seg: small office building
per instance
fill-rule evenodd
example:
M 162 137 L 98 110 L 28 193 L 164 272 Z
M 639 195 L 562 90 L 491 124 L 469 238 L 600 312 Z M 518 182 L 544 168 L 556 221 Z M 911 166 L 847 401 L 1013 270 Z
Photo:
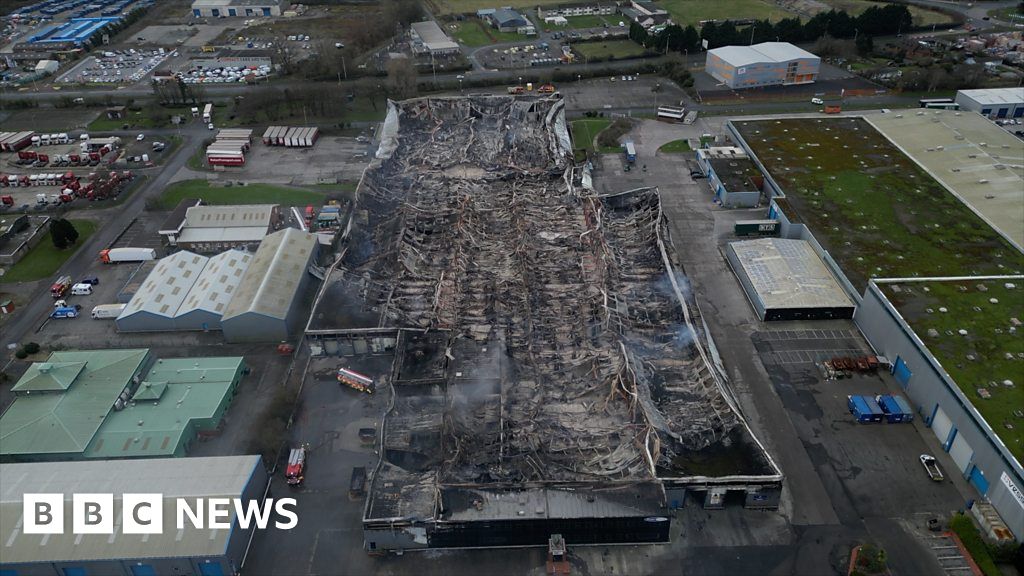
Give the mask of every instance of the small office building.
M 0 556 L 0 574 L 7 576 L 146 576 L 167 575 L 230 576 L 241 571 L 254 527 L 241 528 L 232 505 L 225 520 L 231 528 L 197 529 L 187 518 L 182 529 L 177 528 L 177 500 L 183 497 L 194 510 L 200 499 L 217 498 L 240 499 L 245 507 L 263 501 L 269 479 L 259 455 L 137 460 L 104 460 L 5 464 L 0 467 L 0 523 L 4 528 L 3 552 Z M 155 534 L 125 534 L 120 520 L 115 522 L 113 534 L 76 534 L 69 530 L 59 534 L 28 534 L 24 532 L 23 501 L 28 493 L 64 494 L 65 525 L 69 526 L 73 494 L 114 494 L 114 518 L 122 518 L 123 494 L 159 494 L 163 496 L 162 532 Z
M 716 202 L 725 207 L 755 207 L 760 203 L 765 180 L 763 175 L 757 166 L 742 148 L 735 147 L 716 147 L 697 150 L 698 164 L 714 194 Z
M 999 118 L 1024 118 L 1024 87 L 1012 87 L 1010 88 L 998 88 L 959 90 L 956 95 L 955 102 L 959 105 L 961 110 L 972 111 L 988 117 Z
M 726 46 L 707 51 L 705 71 L 730 89 L 737 89 L 784 85 L 807 84 L 815 81 L 819 72 L 821 58 L 794 45 L 783 42 L 768 42 L 749 46 Z
M 763 321 L 786 320 L 848 319 L 854 316 L 855 305 L 807 241 L 781 238 L 762 238 L 730 243 L 727 247 L 727 258 L 758 317 Z

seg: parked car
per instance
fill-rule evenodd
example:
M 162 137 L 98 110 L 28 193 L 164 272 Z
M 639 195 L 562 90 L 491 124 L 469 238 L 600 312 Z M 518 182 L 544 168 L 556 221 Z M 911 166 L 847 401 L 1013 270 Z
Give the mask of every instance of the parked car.
M 136 140 L 141 142 L 142 141 L 145 139 L 145 135 L 141 133 L 137 135 Z

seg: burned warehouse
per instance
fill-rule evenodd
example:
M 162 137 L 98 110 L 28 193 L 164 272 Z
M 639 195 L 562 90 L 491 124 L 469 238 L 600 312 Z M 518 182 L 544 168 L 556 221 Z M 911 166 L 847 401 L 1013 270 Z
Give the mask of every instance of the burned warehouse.
M 359 183 L 344 255 L 329 272 L 306 331 L 314 354 L 348 356 L 371 352 L 395 354 L 390 372 L 377 382 L 378 393 L 390 396 L 378 439 L 380 459 L 372 471 L 362 526 L 367 550 L 545 545 L 553 534 L 561 534 L 570 545 L 668 542 L 672 510 L 688 496 L 716 508 L 728 497 L 752 508 L 777 508 L 783 476 L 739 413 L 682 271 L 677 268 L 657 188 L 641 188 L 608 195 L 595 193 L 587 168 L 574 165 L 562 101 L 557 97 L 474 96 L 462 98 L 427 98 L 389 104 L 379 152 Z

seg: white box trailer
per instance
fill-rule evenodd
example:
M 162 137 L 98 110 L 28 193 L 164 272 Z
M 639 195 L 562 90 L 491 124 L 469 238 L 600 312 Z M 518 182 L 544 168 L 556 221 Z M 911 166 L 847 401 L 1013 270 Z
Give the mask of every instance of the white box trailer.
M 91 317 L 94 319 L 113 319 L 118 317 L 123 312 L 127 305 L 126 303 L 122 304 L 104 304 L 95 306 L 91 312 Z
M 247 141 L 251 141 L 253 130 L 249 129 L 219 129 L 216 135 L 216 139 L 243 139 Z
M 272 141 L 272 138 L 277 128 L 276 126 L 268 126 L 264 133 L 263 132 L 262 140 L 265 145 L 270 145 Z
M 232 147 L 236 146 L 245 151 L 249 150 L 251 146 L 248 139 L 218 137 L 210 146 L 218 147 L 222 144 Z

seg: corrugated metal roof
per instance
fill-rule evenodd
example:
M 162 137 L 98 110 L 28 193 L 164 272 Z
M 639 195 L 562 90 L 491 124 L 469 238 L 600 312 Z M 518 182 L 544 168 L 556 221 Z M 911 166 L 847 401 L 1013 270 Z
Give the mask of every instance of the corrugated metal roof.
M 54 352 L 49 359 L 50 363 L 85 362 L 84 367 L 65 392 L 28 395 L 19 395 L 0 419 L 0 454 L 9 455 L 83 452 L 94 437 L 119 396 L 150 355 L 147 349 Z M 33 378 L 32 374 L 26 373 L 25 377 Z
M 204 310 L 217 314 L 223 313 L 253 258 L 250 254 L 237 250 L 230 250 L 213 257 L 205 257 L 185 250 L 161 259 L 118 318 L 120 320 L 141 312 L 154 314 L 168 318 L 174 318 L 198 310 Z
M 207 264 L 208 258 L 184 250 L 161 259 L 118 318 L 126 318 L 141 311 L 169 318 L 173 318 Z
M 178 237 L 177 242 L 181 244 L 208 243 L 256 243 L 262 241 L 267 234 L 268 226 L 251 226 L 245 227 L 235 226 L 237 227 L 213 228 L 215 227 L 205 228 L 186 227 Z
M 292 228 L 287 228 L 267 236 L 262 242 L 246 272 L 234 298 L 230 301 L 222 317 L 222 322 L 251 311 L 273 318 L 285 319 L 317 242 L 314 235 Z
M 775 238 L 764 238 L 754 240 L 733 242 L 727 247 L 736 254 L 742 269 L 766 309 L 789 308 L 854 307 L 853 303 L 823 262 L 806 241 Z
M 5 564 L 150 558 L 215 557 L 224 553 L 231 529 L 195 529 L 187 520 L 183 531 L 176 530 L 176 498 L 240 497 L 260 464 L 260 456 L 228 456 L 178 459 L 116 460 L 5 464 L 0 469 L 0 523 L 5 529 L 0 549 Z M 139 492 L 163 494 L 164 498 L 163 518 L 164 530 L 162 534 L 136 535 L 123 533 L 120 522 L 115 522 L 115 534 L 75 535 L 69 530 L 64 534 L 36 535 L 22 533 L 23 498 L 26 493 L 61 493 L 65 495 L 65 510 L 70 511 L 72 493 L 113 493 L 115 497 L 115 518 L 121 518 L 121 494 Z M 193 500 L 188 503 L 194 509 L 197 503 Z M 232 508 L 230 522 L 236 517 Z
M 452 41 L 434 21 L 426 21 L 422 22 L 411 23 L 411 27 L 416 33 L 427 48 L 433 50 L 458 49 L 458 44 Z
M 258 226 L 269 227 L 274 210 L 277 205 L 245 205 L 213 206 L 206 205 L 190 207 L 186 213 L 186 228 L 249 227 Z
M 710 50 L 708 54 L 713 54 L 732 65 L 738 67 L 757 63 L 780 62 L 802 58 L 819 58 L 815 55 L 792 44 L 782 42 L 768 42 L 750 46 L 726 46 Z

